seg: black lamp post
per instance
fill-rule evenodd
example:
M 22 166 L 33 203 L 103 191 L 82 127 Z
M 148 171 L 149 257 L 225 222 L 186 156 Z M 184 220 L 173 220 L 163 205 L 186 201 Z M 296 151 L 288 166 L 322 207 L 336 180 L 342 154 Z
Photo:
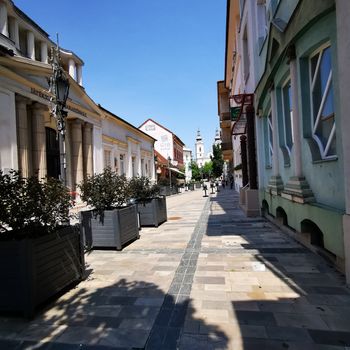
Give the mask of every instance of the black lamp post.
M 168 160 L 168 164 L 169 176 L 169 180 L 170 188 L 172 187 L 171 176 L 171 171 L 170 167 L 171 163 L 171 158 L 169 155 Z
M 49 81 L 50 88 L 49 90 L 53 95 L 50 100 L 51 104 L 51 114 L 55 117 L 56 121 L 60 148 L 60 178 L 64 185 L 66 185 L 66 162 L 65 141 L 66 125 L 67 111 L 65 110 L 67 98 L 68 98 L 70 84 L 67 76 L 61 65 L 61 60 L 59 51 L 58 40 L 57 41 L 57 47 L 51 47 L 50 64 L 51 64 L 53 73 Z

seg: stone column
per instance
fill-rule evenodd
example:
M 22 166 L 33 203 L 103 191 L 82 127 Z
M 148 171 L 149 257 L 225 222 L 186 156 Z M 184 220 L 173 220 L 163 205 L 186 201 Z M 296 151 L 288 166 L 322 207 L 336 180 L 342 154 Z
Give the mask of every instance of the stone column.
M 141 176 L 142 175 L 142 171 L 141 156 L 141 146 L 139 143 L 137 146 L 137 156 L 136 160 L 137 164 L 136 163 L 137 176 Z
M 295 50 L 295 46 L 289 46 L 287 54 L 289 59 L 291 83 L 292 107 L 292 123 L 294 138 L 293 142 L 294 164 L 294 175 L 288 181 L 282 194 L 282 197 L 301 203 L 310 202 L 314 201 L 314 196 L 307 181 L 303 175 L 302 164 L 302 154 L 300 117 L 299 110 L 298 80 L 297 63 Z
M 276 93 L 273 85 L 270 90 L 271 108 L 272 130 L 273 145 L 272 166 L 272 170 L 273 174 L 269 181 L 268 190 L 271 194 L 278 195 L 283 189 L 283 183 L 279 173 L 279 150 L 278 129 L 277 110 L 276 97 Z
M 28 31 L 27 34 L 27 54 L 30 59 L 35 60 L 35 42 L 34 33 L 30 31 Z
M 33 159 L 33 171 L 38 174 L 39 179 L 44 178 L 47 174 L 46 146 L 45 116 L 45 112 L 48 110 L 46 106 L 38 103 L 34 103 L 32 107 L 32 137 Z
M 29 153 L 28 134 L 29 130 L 28 125 L 28 121 L 27 106 L 30 100 L 20 95 L 16 95 L 16 116 L 17 122 L 18 144 L 18 159 L 19 169 L 24 177 L 29 177 Z
M 132 178 L 132 147 L 132 143 L 129 139 L 128 141 L 127 158 L 126 162 L 127 160 L 126 168 L 127 166 L 126 177 L 128 178 Z
M 41 47 L 41 62 L 46 63 L 48 63 L 48 47 L 46 42 L 43 41 L 40 43 Z
M 72 164 L 71 163 L 72 173 L 72 189 L 75 190 L 77 189 L 76 185 L 81 183 L 83 180 L 83 153 L 82 126 L 83 122 L 79 119 L 75 119 L 71 124 L 71 136 L 72 134 L 71 142 L 72 154 L 71 158 Z
M 9 36 L 8 29 L 8 14 L 6 5 L 4 2 L 0 1 L 0 33 L 7 37 Z
M 84 164 L 84 174 L 85 176 L 94 174 L 93 173 L 93 163 L 92 134 L 92 124 L 89 123 L 85 123 L 83 131 L 83 144 Z
M 9 25 L 11 29 L 10 31 L 12 34 L 11 38 L 14 42 L 17 49 L 19 49 L 20 48 L 19 43 L 19 30 L 18 21 L 16 18 L 12 17 L 10 17 L 9 20 Z
M 81 86 L 83 85 L 82 74 L 82 65 L 77 65 L 76 68 L 76 76 L 78 84 Z
M 75 81 L 76 79 L 76 68 L 75 61 L 73 59 L 69 59 L 69 74 Z

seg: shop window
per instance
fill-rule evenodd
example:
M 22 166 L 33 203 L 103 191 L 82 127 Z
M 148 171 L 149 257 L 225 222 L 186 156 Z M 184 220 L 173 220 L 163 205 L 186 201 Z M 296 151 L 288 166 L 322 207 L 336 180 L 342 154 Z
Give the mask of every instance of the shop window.
M 310 77 L 310 88 L 312 124 L 312 135 L 319 148 L 320 154 L 322 159 L 332 158 L 336 156 L 336 130 L 335 119 L 334 100 L 331 55 L 331 48 L 329 45 L 323 47 L 311 56 L 309 61 Z

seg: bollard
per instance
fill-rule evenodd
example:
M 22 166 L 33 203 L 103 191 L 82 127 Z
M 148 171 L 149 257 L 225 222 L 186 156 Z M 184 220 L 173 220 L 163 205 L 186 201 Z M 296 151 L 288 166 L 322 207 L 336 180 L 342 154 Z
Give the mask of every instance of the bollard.
M 206 194 L 202 197 L 208 197 L 207 192 L 207 185 L 203 185 L 203 189 L 205 193 Z

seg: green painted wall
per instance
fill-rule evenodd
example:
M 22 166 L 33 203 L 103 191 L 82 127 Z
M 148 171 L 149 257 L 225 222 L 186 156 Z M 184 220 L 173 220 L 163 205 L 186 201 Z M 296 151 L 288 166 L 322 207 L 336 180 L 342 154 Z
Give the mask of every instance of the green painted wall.
M 288 225 L 300 233 L 301 229 L 301 222 L 306 219 L 313 221 L 321 230 L 324 235 L 324 247 L 339 257 L 344 258 L 343 239 L 343 225 L 342 223 L 343 213 L 330 208 L 309 204 L 299 204 L 278 196 L 271 195 L 260 189 L 260 204 L 264 200 L 266 200 L 269 206 L 269 212 L 274 216 L 276 216 L 276 210 L 279 206 L 286 212 L 288 219 Z

